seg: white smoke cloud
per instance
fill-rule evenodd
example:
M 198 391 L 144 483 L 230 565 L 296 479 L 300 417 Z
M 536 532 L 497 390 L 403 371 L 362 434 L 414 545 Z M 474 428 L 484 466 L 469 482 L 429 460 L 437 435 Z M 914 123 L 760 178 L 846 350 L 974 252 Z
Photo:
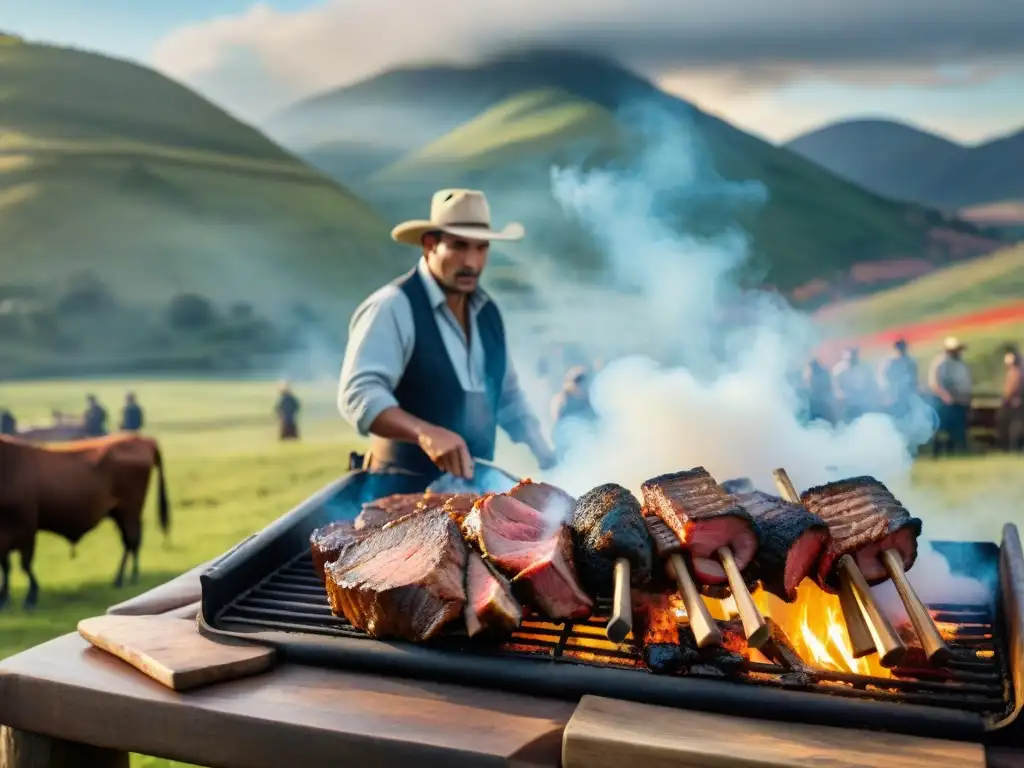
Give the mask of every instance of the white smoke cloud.
M 766 194 L 760 185 L 725 182 L 709 166 L 698 133 L 677 117 L 646 107 L 622 115 L 625 123 L 639 127 L 651 147 L 632 171 L 554 171 L 553 192 L 560 204 L 598 237 L 610 275 L 627 289 L 640 292 L 629 313 L 605 312 L 603 319 L 589 315 L 587 329 L 580 329 L 570 304 L 549 324 L 579 334 L 588 348 L 603 355 L 602 340 L 624 333 L 651 356 L 622 357 L 608 364 L 593 381 L 592 402 L 601 419 L 597 428 L 584 427 L 551 479 L 576 495 L 609 480 L 638 491 L 639 483 L 658 474 L 702 465 L 718 479 L 749 476 L 759 488 L 773 490 L 771 470 L 783 466 L 801 487 L 863 472 L 885 481 L 905 478 L 912 463 L 906 431 L 901 432 L 889 417 L 875 413 L 842 427 L 801 423 L 793 376 L 801 370 L 818 337 L 810 320 L 773 295 L 740 292 L 732 275 L 748 258 L 748 240 L 738 226 L 713 239 L 676 235 L 664 220 L 696 202 L 714 201 L 719 209 L 759 206 Z M 925 413 L 911 425 L 909 440 L 916 444 L 930 437 L 931 418 Z M 665 360 L 682 360 L 683 366 L 664 365 Z

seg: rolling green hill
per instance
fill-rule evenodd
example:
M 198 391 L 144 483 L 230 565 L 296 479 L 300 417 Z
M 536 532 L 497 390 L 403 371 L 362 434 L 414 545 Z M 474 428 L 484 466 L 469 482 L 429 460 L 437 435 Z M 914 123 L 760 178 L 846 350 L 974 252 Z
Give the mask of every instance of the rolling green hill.
M 388 243 L 388 226 L 367 203 L 263 136 L 177 83 L 143 67 L 81 51 L 7 40 L 0 47 L 0 369 L 7 375 L 76 371 L 217 366 L 258 354 L 276 354 L 301 342 L 314 318 L 327 327 L 344 329 L 344 318 L 360 298 L 408 265 L 408 255 Z M 170 329 L 171 303 L 186 294 L 200 297 L 205 308 L 188 297 L 175 322 L 192 330 Z
M 916 205 L 894 203 L 843 180 L 798 155 L 755 138 L 667 93 L 616 63 L 603 58 L 563 52 L 535 51 L 499 57 L 475 66 L 403 68 L 297 104 L 268 123 L 267 128 L 329 174 L 358 183 L 359 192 L 392 218 L 421 215 L 432 190 L 449 185 L 480 186 L 493 198 L 496 215 L 523 220 L 536 247 L 556 252 L 582 267 L 594 265 L 594 244 L 562 215 L 550 195 L 551 164 L 633 168 L 653 134 L 695 137 L 693 161 L 699 185 L 686 185 L 687 158 L 673 160 L 681 167 L 679 187 L 665 190 L 666 206 L 679 229 L 710 235 L 737 221 L 753 235 L 755 257 L 750 277 L 789 290 L 816 279 L 843 284 L 854 264 L 919 256 L 939 260 L 950 256 L 936 230 L 978 233 L 973 226 Z M 762 205 L 724 200 L 719 179 L 762 182 L 768 200 Z M 656 113 L 656 126 L 629 112 L 638 105 Z M 371 131 L 368 114 L 383 120 Z
M 388 271 L 387 227 L 366 203 L 247 126 L 185 88 L 146 68 L 89 53 L 19 42 L 0 46 L 0 280 L 7 286 L 47 288 L 80 271 L 93 271 L 127 302 L 162 302 L 178 291 L 196 291 L 222 301 L 286 302 L 309 296 L 311 301 L 336 298 L 336 292 L 377 283 Z
M 1024 302 L 1024 243 L 976 259 L 937 270 L 904 285 L 819 311 L 815 317 L 832 327 L 844 329 L 846 333 L 869 333 L 944 318 L 951 318 L 1013 302 Z

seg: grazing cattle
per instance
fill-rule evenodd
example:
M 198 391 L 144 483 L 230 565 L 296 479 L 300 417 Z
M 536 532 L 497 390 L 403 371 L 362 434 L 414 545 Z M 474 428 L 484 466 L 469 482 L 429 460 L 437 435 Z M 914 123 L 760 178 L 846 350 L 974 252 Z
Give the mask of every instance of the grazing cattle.
M 7 602 L 11 551 L 19 551 L 22 568 L 30 581 L 25 606 L 32 607 L 37 602 L 39 587 L 32 570 L 36 531 L 43 530 L 56 533 L 74 544 L 109 515 L 121 532 L 124 549 L 114 584 L 121 587 L 129 553 L 133 557 L 132 581 L 137 581 L 139 573 L 138 551 L 141 543 L 142 517 L 151 471 L 158 470 L 158 518 L 165 536 L 169 529 L 169 511 L 161 453 L 155 439 L 129 434 L 118 435 L 46 446 L 38 446 L 0 435 L 0 601 L 0 608 Z

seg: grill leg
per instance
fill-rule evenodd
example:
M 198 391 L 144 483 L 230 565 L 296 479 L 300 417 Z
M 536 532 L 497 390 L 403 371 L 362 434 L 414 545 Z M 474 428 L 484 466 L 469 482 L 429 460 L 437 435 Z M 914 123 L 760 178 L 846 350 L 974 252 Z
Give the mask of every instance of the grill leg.
M 0 768 L 129 768 L 129 753 L 54 738 L 16 729 L 6 726 L 0 726 Z

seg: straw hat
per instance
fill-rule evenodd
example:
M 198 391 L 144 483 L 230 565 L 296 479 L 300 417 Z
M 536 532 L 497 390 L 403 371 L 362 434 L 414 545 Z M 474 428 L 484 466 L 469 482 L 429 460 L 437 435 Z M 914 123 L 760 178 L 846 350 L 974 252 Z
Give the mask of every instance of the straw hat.
M 944 347 L 946 351 L 955 351 L 964 349 L 965 346 L 957 337 L 951 336 L 944 339 Z
M 489 205 L 484 194 L 478 190 L 460 189 L 443 189 L 434 194 L 431 203 L 430 219 L 406 221 L 396 226 L 391 233 L 392 239 L 400 243 L 419 246 L 425 233 L 439 231 L 455 236 L 478 240 L 498 240 L 509 241 L 521 239 L 526 232 L 522 224 L 515 222 L 507 224 L 500 230 L 492 230 Z

